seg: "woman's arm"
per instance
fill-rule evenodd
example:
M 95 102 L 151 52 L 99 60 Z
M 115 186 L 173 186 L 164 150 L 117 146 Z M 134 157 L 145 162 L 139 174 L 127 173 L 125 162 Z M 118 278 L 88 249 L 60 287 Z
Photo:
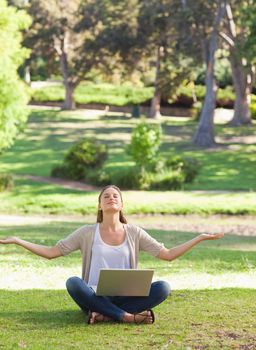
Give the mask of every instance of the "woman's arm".
M 17 237 L 11 237 L 0 240 L 0 244 L 15 244 L 21 246 L 26 249 L 39 256 L 41 256 L 48 259 L 51 259 L 59 257 L 63 255 L 60 250 L 58 246 L 49 247 L 28 242 Z
M 170 261 L 175 259 L 182 255 L 188 251 L 193 247 L 199 243 L 205 240 L 209 240 L 218 239 L 222 238 L 224 235 L 224 233 L 221 233 L 217 234 L 200 234 L 200 235 L 185 243 L 170 249 L 162 248 L 160 252 L 157 257 L 163 260 L 168 260 Z

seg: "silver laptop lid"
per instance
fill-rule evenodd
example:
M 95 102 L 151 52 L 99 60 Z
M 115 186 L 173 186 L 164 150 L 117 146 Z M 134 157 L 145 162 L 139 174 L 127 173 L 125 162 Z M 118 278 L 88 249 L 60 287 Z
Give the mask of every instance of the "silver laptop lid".
M 154 270 L 148 269 L 144 270 L 126 269 L 101 269 L 97 288 L 96 295 L 115 296 L 148 296 L 150 289 L 153 276 Z

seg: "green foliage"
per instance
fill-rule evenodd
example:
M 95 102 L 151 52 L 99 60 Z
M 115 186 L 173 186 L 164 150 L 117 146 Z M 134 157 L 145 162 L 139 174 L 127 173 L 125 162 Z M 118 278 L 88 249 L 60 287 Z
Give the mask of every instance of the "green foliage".
M 181 106 L 190 108 L 192 107 L 196 107 L 196 103 L 203 102 L 205 95 L 205 85 L 197 85 L 189 84 L 184 86 L 180 86 L 177 90 L 175 95 L 171 96 L 168 100 L 169 103 L 174 103 Z M 234 103 L 235 98 L 234 89 L 230 86 L 228 86 L 223 89 L 219 88 L 217 92 L 216 106 L 221 107 L 232 108 Z
M 127 149 L 128 152 L 132 157 L 136 163 L 141 169 L 145 169 L 145 168 L 153 159 L 156 155 L 159 149 L 161 142 L 162 131 L 160 126 L 158 125 L 149 124 L 145 122 L 140 122 L 133 130 L 131 136 L 131 141 Z
M 253 94 L 251 98 L 250 111 L 252 119 L 256 119 L 256 96 L 254 95 Z
M 181 179 L 183 178 L 183 182 L 188 183 L 189 183 L 193 182 L 195 178 L 198 174 L 200 170 L 200 164 L 197 159 L 187 157 L 175 156 L 174 156 L 170 154 L 166 161 L 166 167 L 179 172 L 182 174 Z
M 52 174 L 56 176 L 59 174 L 63 177 L 67 177 L 71 179 L 78 180 L 84 180 L 86 177 L 89 169 L 94 169 L 101 166 L 107 157 L 107 150 L 105 145 L 99 143 L 94 140 L 90 139 L 84 139 L 73 145 L 67 153 L 65 157 L 63 166 L 58 166 L 52 170 Z
M 221 49 L 223 50 L 217 50 L 216 56 L 215 69 L 215 76 L 217 81 L 217 85 L 221 88 L 224 88 L 232 85 L 233 84 L 230 63 L 228 58 L 229 52 L 226 50 Z M 198 85 L 204 85 L 205 83 L 205 76 L 206 72 L 204 67 L 197 67 L 197 75 L 195 79 L 195 83 Z
M 8 174 L 0 174 L 0 192 L 7 190 L 11 190 L 13 187 L 14 183 L 12 175 Z
M 88 82 L 82 82 L 76 89 L 74 95 L 75 102 L 81 104 L 97 103 L 101 104 L 110 105 L 122 106 L 127 105 L 134 105 L 144 103 L 149 100 L 150 100 L 153 94 L 153 87 L 137 87 L 130 84 L 114 85 L 109 83 L 95 84 Z M 63 101 L 65 94 L 64 87 L 61 85 L 57 86 L 48 86 L 39 88 L 35 88 L 31 89 L 32 101 L 40 102 L 59 101 Z
M 183 172 L 179 170 L 174 170 L 170 169 L 160 173 L 153 174 L 150 184 L 150 189 L 157 190 L 177 190 L 181 189 L 185 181 L 185 177 Z
M 117 185 L 122 188 L 127 189 L 152 190 L 177 190 L 182 188 L 185 183 L 193 182 L 195 178 L 198 174 L 200 169 L 199 162 L 192 158 L 186 158 L 179 156 L 168 155 L 167 157 L 159 156 L 155 158 L 149 163 L 147 164 L 147 168 L 143 170 L 137 166 L 132 166 L 120 169 L 119 170 L 109 174 L 109 182 Z M 96 183 L 99 185 L 102 183 Z
M 105 186 L 111 183 L 111 177 L 109 173 L 102 167 L 100 168 L 88 169 L 88 171 L 86 174 L 86 182 L 87 180 L 90 184 L 98 186 Z M 113 184 L 115 184 L 114 182 Z
M 141 189 L 143 188 L 142 183 L 142 177 L 141 172 L 139 168 L 135 166 L 131 166 L 133 167 L 126 167 L 113 172 L 110 175 L 110 183 L 114 184 L 121 188 L 126 189 Z
M 24 11 L 16 11 L 15 8 L 7 6 L 6 1 L 0 0 L 0 6 L 1 10 L 0 15 L 0 45 L 1 49 L 0 56 L 0 150 L 11 146 L 18 132 L 20 131 L 27 119 L 28 113 L 26 106 L 28 99 L 28 95 L 25 87 L 18 77 L 17 70 L 27 56 L 28 58 L 28 50 L 21 47 L 22 36 L 21 35 L 21 31 L 27 28 L 30 23 L 30 18 L 26 15 Z
M 37 102 L 53 102 L 57 101 L 61 102 L 64 101 L 65 94 L 64 87 L 60 85 L 58 86 L 51 86 L 40 88 L 32 88 L 31 91 L 31 100 Z

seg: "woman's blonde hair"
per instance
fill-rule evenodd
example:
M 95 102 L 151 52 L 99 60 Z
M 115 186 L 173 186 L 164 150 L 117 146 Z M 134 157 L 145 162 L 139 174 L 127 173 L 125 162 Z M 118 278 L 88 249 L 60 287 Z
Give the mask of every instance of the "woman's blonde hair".
M 118 191 L 119 194 L 122 202 L 123 203 L 122 195 L 121 191 L 117 186 L 113 185 L 107 185 L 109 186 L 105 186 L 101 191 L 99 195 L 98 200 L 99 206 L 100 204 L 101 197 L 105 190 L 112 188 Z M 102 209 L 98 208 L 97 218 L 97 222 L 101 223 L 103 220 L 103 213 Z M 119 215 L 119 219 L 121 223 L 125 223 L 126 225 L 127 221 L 126 218 L 125 218 L 123 213 L 122 210 L 120 210 Z

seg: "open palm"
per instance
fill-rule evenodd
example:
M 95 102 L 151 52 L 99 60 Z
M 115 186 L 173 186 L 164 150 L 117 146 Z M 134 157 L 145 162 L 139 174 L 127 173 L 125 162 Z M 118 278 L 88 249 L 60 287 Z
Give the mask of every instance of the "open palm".
M 15 243 L 15 237 L 9 237 L 5 239 L 1 239 L 0 241 L 0 244 L 11 244 Z
M 210 240 L 219 239 L 224 237 L 224 233 L 210 234 L 205 233 L 200 236 L 202 236 L 204 240 Z

